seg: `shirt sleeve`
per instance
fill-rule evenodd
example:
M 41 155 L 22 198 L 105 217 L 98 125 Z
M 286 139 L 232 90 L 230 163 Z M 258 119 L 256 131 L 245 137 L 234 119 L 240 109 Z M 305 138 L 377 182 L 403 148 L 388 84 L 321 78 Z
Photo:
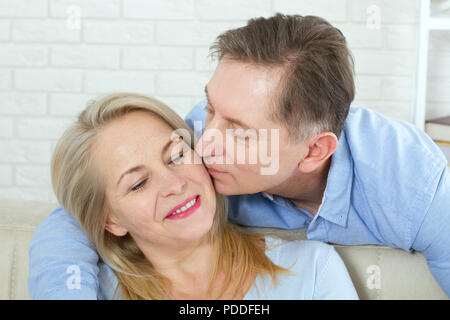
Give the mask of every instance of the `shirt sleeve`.
M 82 230 L 76 220 L 70 216 L 61 208 L 56 208 L 37 228 L 30 243 L 29 252 L 29 272 L 28 283 L 30 298 L 35 299 L 98 299 L 100 290 L 98 276 L 99 270 L 98 266 L 99 258 L 94 246 Z
M 339 255 L 333 247 L 329 246 L 328 256 L 323 266 L 319 266 L 317 281 L 315 285 L 313 297 L 314 300 L 358 300 L 359 298 L 355 289 L 352 281 L 344 263 Z
M 413 250 L 421 251 L 427 259 L 427 263 L 433 276 L 447 295 L 450 296 L 450 174 L 446 166 L 443 170 L 432 201 L 422 221 L 412 246 Z
M 185 121 L 190 128 L 197 134 L 201 134 L 203 131 L 205 127 L 206 123 L 206 108 L 205 108 L 207 100 L 205 99 L 196 104 L 189 112 L 185 117 Z M 196 132 L 197 130 L 196 129 L 200 130 L 201 128 L 201 132 Z

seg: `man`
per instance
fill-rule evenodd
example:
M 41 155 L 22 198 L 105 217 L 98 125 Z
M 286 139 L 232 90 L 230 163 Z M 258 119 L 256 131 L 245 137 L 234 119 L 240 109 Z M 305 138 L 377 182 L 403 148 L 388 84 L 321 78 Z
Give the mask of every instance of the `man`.
M 377 244 L 420 251 L 424 254 L 432 273 L 445 292 L 450 296 L 450 179 L 445 159 L 428 136 L 405 122 L 390 119 L 370 110 L 349 108 L 354 96 L 353 63 L 343 35 L 323 19 L 316 17 L 286 16 L 279 14 L 273 17 L 253 19 L 244 27 L 228 31 L 219 37 L 212 49 L 219 58 L 219 63 L 205 90 L 208 98 L 193 108 L 185 120 L 193 127 L 202 120 L 204 132 L 195 149 L 202 156 L 218 192 L 229 196 L 229 218 L 245 226 L 274 227 L 290 229 L 307 228 L 308 239 L 348 245 Z M 30 294 L 32 298 L 100 298 L 99 280 L 105 273 L 92 245 L 76 223 L 61 209 L 57 209 L 37 229 L 30 248 Z M 262 171 L 267 164 L 260 161 L 256 163 L 229 161 L 235 154 L 234 146 L 245 141 L 244 154 L 250 156 L 253 139 L 270 147 L 270 159 L 276 162 L 275 170 Z M 68 290 L 66 268 L 72 265 L 79 266 L 79 290 Z M 233 136 L 235 145 L 216 138 L 211 140 L 210 132 L 220 133 L 224 138 L 230 128 L 235 132 L 258 132 L 254 135 Z M 273 139 L 263 132 L 276 132 L 278 139 Z

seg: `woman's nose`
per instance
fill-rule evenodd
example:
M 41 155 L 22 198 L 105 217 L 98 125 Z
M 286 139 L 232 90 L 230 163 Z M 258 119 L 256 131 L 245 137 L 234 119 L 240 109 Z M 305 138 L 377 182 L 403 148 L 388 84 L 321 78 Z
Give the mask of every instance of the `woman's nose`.
M 172 172 L 168 172 L 162 176 L 162 187 L 160 191 L 161 195 L 165 197 L 172 195 L 175 195 L 183 193 L 187 184 L 186 180 L 183 177 L 176 174 Z

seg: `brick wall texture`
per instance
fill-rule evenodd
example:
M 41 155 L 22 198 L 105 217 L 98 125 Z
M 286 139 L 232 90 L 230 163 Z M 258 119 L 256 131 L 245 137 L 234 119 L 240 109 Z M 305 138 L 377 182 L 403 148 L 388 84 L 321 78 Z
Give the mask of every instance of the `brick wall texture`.
M 218 34 L 228 29 L 244 25 L 248 19 L 257 16 L 270 16 L 277 12 L 294 14 L 322 16 L 339 28 L 347 38 L 355 58 L 357 95 L 353 105 L 371 108 L 392 117 L 412 122 L 419 10 L 418 0 L 126 0 L 0 0 L 0 198 L 55 201 L 50 182 L 49 164 L 54 145 L 65 128 L 84 107 L 87 100 L 101 94 L 113 91 L 133 91 L 155 96 L 164 101 L 184 117 L 193 105 L 203 98 L 203 89 L 214 69 L 216 63 L 207 59 L 208 48 Z M 450 115 L 450 31 L 434 32 L 430 33 L 427 118 Z

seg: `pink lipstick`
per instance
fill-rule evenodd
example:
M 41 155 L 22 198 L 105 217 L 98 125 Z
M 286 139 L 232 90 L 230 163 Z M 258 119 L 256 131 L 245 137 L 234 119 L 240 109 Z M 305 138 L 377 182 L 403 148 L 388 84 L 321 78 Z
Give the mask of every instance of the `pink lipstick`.
M 172 220 L 185 218 L 190 215 L 201 205 L 200 196 L 201 195 L 195 195 L 191 197 L 190 197 L 180 204 L 175 207 L 166 215 L 166 219 L 170 219 Z

